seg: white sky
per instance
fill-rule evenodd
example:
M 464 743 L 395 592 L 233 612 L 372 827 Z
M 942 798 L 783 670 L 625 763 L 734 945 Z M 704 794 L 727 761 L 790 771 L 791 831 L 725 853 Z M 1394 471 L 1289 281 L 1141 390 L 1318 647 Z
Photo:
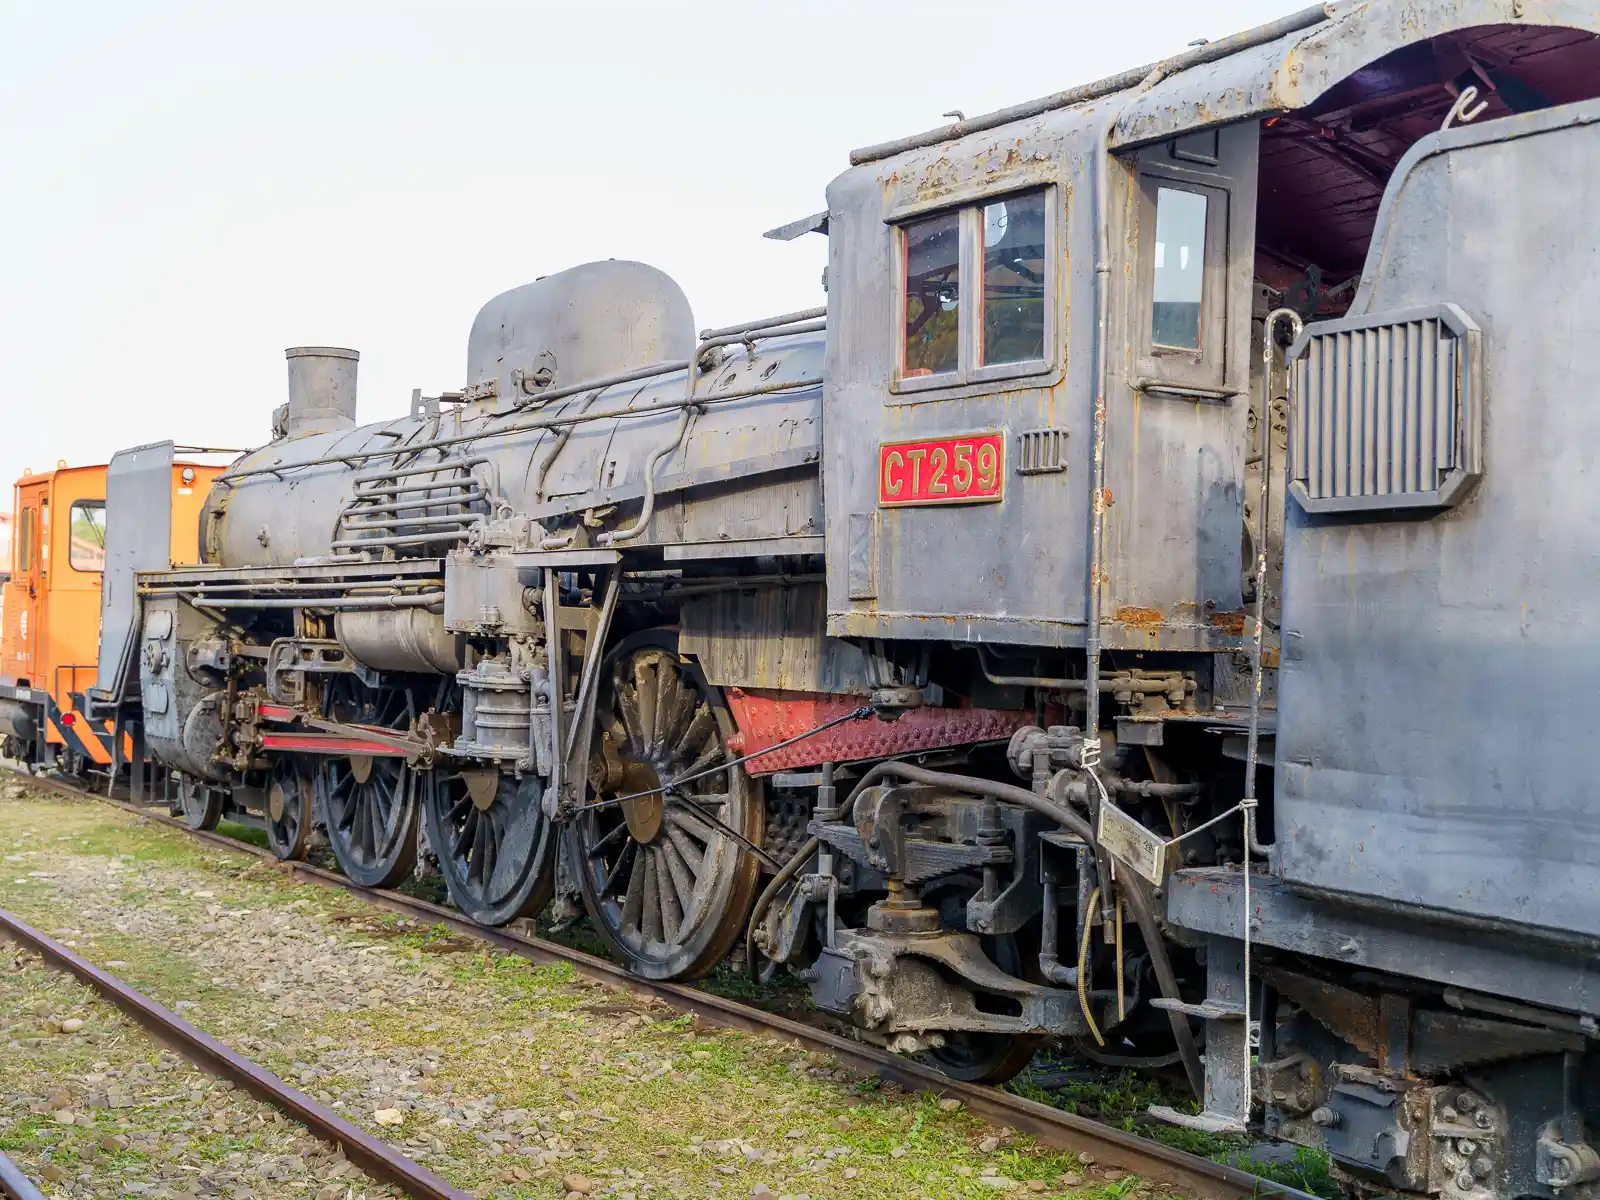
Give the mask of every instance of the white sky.
M 666 270 L 686 289 L 700 327 L 820 304 L 825 241 L 814 234 L 788 245 L 762 240 L 761 231 L 823 208 L 823 190 L 856 146 L 933 127 L 954 107 L 972 116 L 1180 51 L 1192 38 L 1216 38 L 1290 11 L 1297 0 L 1123 0 L 726 3 L 347 2 L 197 3 L 0 1 L 0 476 L 105 459 L 118 448 L 161 439 L 240 448 L 266 440 L 271 410 L 285 399 L 285 346 L 333 343 L 361 350 L 359 415 L 364 422 L 406 411 L 413 386 L 433 394 L 463 385 L 466 334 L 477 308 L 494 293 L 591 258 L 637 258 Z

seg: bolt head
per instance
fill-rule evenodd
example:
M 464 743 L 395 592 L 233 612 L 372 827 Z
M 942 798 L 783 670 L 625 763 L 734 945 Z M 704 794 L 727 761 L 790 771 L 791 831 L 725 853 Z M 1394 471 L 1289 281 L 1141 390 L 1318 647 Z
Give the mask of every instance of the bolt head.
M 1492 1163 L 1488 1158 L 1480 1155 L 1472 1161 L 1470 1168 L 1474 1176 L 1481 1179 L 1489 1176 L 1492 1171 Z
M 1487 1129 L 1491 1126 L 1492 1122 L 1490 1115 L 1485 1111 L 1479 1110 L 1475 1115 L 1474 1122 L 1477 1127 L 1481 1129 Z
M 1318 1106 L 1311 1114 L 1311 1119 L 1314 1124 L 1320 1127 L 1330 1128 L 1338 1125 L 1340 1119 L 1339 1114 L 1333 1109 L 1327 1106 Z
M 1463 1091 L 1457 1098 L 1455 1107 L 1462 1112 L 1471 1112 L 1477 1108 L 1478 1103 L 1477 1099 L 1472 1093 Z
M 1476 1181 L 1474 1177 L 1470 1171 L 1462 1171 L 1456 1177 L 1455 1182 L 1458 1188 L 1465 1190 L 1469 1190 L 1475 1187 Z
M 1462 1155 L 1469 1158 L 1477 1151 L 1477 1145 L 1472 1139 L 1464 1138 L 1457 1141 L 1456 1146 L 1457 1151 Z

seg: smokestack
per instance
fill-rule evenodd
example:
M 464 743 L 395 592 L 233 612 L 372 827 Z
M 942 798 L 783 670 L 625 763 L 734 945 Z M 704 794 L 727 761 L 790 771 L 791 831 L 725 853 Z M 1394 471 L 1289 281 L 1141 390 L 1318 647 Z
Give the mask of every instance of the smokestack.
M 287 348 L 288 402 L 283 427 L 289 437 L 351 429 L 356 425 L 357 378 L 359 352 L 350 349 L 320 346 L 303 346 Z

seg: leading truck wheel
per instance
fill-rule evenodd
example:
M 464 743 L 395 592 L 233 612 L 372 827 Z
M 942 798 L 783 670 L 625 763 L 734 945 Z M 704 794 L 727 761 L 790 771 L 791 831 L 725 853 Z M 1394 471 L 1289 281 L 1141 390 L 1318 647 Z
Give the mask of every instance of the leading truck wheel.
M 535 776 L 513 779 L 492 766 L 481 768 L 438 767 L 423 778 L 423 817 L 429 845 L 437 856 L 452 902 L 478 924 L 496 926 L 539 913 L 552 899 L 558 840 L 553 826 L 542 810 L 543 789 Z
M 706 818 L 706 814 L 756 845 L 761 845 L 763 812 L 759 785 L 740 768 L 716 772 L 663 793 L 617 803 L 617 799 L 661 787 L 679 777 L 728 761 L 727 740 L 734 731 L 730 715 L 697 667 L 678 658 L 675 634 L 648 630 L 622 641 L 602 665 L 586 808 L 581 809 L 569 827 L 584 900 L 594 926 L 632 973 L 655 981 L 704 976 L 729 953 L 742 933 L 754 896 L 760 864 L 741 843 Z
M 323 759 L 315 776 L 316 798 L 325 819 L 330 846 L 342 872 L 355 884 L 370 888 L 392 887 L 405 879 L 414 870 L 417 854 L 417 814 L 418 774 L 400 757 L 392 755 L 349 755 Z M 407 728 L 414 713 L 409 691 L 397 688 L 367 689 L 352 679 L 340 678 L 329 691 L 324 708 L 335 720 L 400 729 Z
M 925 1053 L 926 1061 L 947 1076 L 967 1082 L 997 1084 L 1008 1081 L 1028 1066 L 1042 1041 L 1039 1037 L 1013 1034 L 950 1031 L 944 1034 L 944 1044 Z M 945 886 L 929 888 L 922 901 L 940 912 L 942 926 L 966 930 L 966 902 L 977 892 L 976 882 L 956 881 Z M 987 957 L 1008 974 L 1024 979 L 1030 975 L 1032 965 L 1024 947 L 1026 939 L 1018 935 L 981 936 L 982 948 Z
M 179 809 L 183 821 L 189 828 L 200 831 L 214 830 L 220 821 L 223 809 L 223 796 L 221 792 L 186 774 L 176 774 L 174 778 Z

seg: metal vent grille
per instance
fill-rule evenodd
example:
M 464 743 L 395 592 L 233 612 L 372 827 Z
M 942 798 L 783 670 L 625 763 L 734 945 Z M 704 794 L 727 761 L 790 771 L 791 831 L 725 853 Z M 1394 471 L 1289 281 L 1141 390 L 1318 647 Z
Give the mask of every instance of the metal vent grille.
M 1311 513 L 1440 508 L 1454 504 L 1481 471 L 1479 329 L 1456 305 L 1378 314 L 1310 325 L 1290 352 L 1292 383 L 1290 490 L 1301 506 Z
M 473 468 L 489 462 L 482 456 L 443 455 L 439 460 L 370 469 L 355 475 L 353 498 L 339 515 L 332 547 L 335 558 L 395 558 L 440 556 L 467 539 L 469 528 L 486 520 L 490 500 L 484 482 L 475 475 Z
M 1028 475 L 1064 472 L 1066 468 L 1066 431 L 1058 429 L 1043 429 L 1022 432 L 1019 437 L 1017 474 Z

